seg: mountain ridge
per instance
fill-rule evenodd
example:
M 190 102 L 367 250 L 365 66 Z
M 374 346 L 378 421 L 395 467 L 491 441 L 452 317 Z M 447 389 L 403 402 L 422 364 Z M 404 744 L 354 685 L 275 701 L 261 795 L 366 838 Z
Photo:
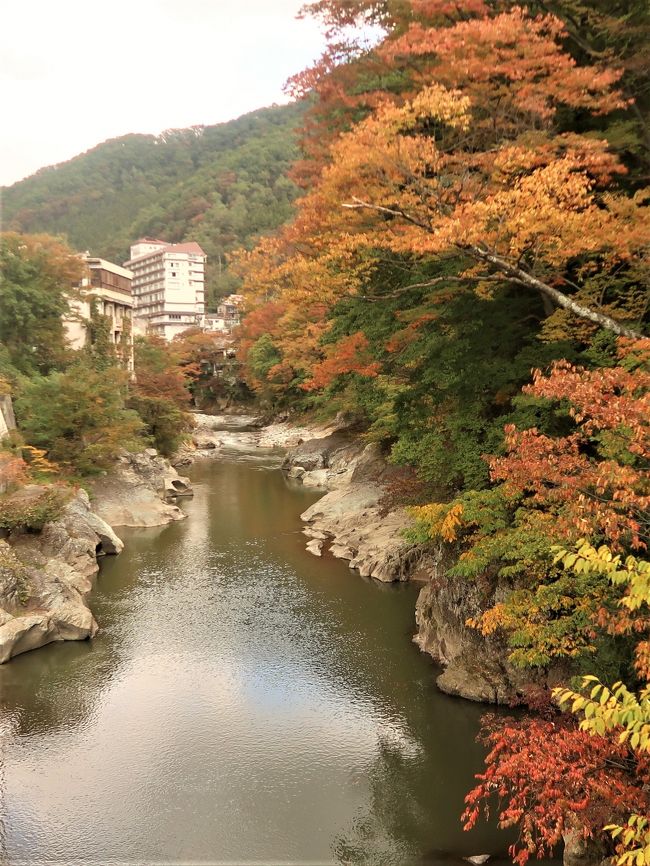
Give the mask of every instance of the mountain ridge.
M 224 123 L 166 130 L 158 135 L 132 133 L 102 142 L 64 162 L 42 168 L 28 177 L 2 189 L 5 230 L 29 233 L 46 233 L 64 237 L 72 247 L 122 263 L 128 258 L 128 245 L 140 235 L 158 235 L 172 242 L 196 240 L 208 253 L 208 302 L 235 288 L 237 283 L 227 270 L 228 254 L 237 246 L 251 246 L 260 235 L 274 230 L 291 216 L 293 201 L 299 191 L 286 174 L 298 154 L 295 133 L 304 109 L 301 103 L 261 108 Z

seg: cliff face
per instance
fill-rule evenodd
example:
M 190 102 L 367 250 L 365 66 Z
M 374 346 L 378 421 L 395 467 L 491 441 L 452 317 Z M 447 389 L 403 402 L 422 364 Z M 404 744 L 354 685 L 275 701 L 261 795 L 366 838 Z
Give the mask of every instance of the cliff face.
M 87 494 L 81 489 L 64 507 L 58 518 L 46 524 L 40 533 L 12 532 L 8 539 L 0 541 L 0 663 L 8 661 L 11 657 L 54 641 L 83 639 L 94 636 L 98 627 L 86 601 L 98 568 L 97 555 L 120 553 L 124 545 L 109 525 L 92 512 Z
M 519 669 L 508 663 L 508 647 L 497 637 L 486 637 L 466 624 L 505 596 L 510 588 L 502 582 L 487 596 L 477 583 L 449 576 L 448 571 L 454 561 L 454 551 L 446 549 L 433 550 L 408 543 L 403 533 L 410 520 L 405 508 L 386 512 L 380 506 L 385 487 L 392 472 L 375 444 L 368 444 L 342 431 L 302 443 L 288 452 L 283 469 L 298 483 L 324 491 L 324 496 L 301 515 L 306 525 L 303 531 L 308 538 L 307 549 L 315 555 L 329 554 L 349 561 L 350 568 L 383 582 L 414 580 L 424 582 L 416 604 L 414 642 L 444 668 L 436 682 L 442 691 L 480 702 L 507 704 L 517 700 L 531 685 L 552 685 L 559 681 L 562 671 L 540 672 Z
M 485 636 L 467 624 L 467 620 L 479 617 L 485 610 L 504 598 L 510 587 L 498 581 L 496 588 L 486 595 L 475 582 L 449 576 L 448 570 L 453 562 L 452 554 L 441 546 L 435 553 L 427 555 L 425 570 L 430 577 L 418 596 L 415 615 L 417 630 L 414 640 L 421 650 L 432 656 L 445 669 L 437 679 L 437 685 L 444 692 L 476 701 L 508 705 L 520 697 L 532 686 L 552 686 L 560 683 L 562 671 L 558 668 L 548 671 L 536 671 L 514 667 L 508 660 L 508 648 L 504 641 L 494 636 Z

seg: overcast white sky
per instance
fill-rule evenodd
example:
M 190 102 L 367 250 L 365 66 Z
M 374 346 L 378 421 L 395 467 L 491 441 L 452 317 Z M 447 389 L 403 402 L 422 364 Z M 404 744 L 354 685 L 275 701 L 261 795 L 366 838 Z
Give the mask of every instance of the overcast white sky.
M 11 184 L 42 167 L 68 159 L 109 138 L 132 132 L 157 133 L 168 128 L 220 122 L 273 102 L 286 101 L 281 88 L 285 80 L 320 55 L 325 42 L 315 21 L 298 21 L 294 18 L 303 0 L 78 0 L 4 0 L 0 17 L 4 39 L 0 64 L 0 87 L 3 135 L 0 144 L 0 184 Z

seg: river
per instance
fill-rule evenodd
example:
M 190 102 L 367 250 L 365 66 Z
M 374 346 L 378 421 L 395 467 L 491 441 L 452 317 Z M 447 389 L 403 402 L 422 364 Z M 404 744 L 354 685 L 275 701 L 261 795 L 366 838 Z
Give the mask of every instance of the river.
M 196 495 L 183 503 L 189 519 L 165 527 L 120 531 L 127 547 L 121 556 L 104 559 L 91 603 L 102 630 L 93 642 L 58 644 L 20 656 L 1 668 L 0 863 L 19 864 L 246 864 L 368 864 L 379 866 L 438 863 L 455 856 L 499 851 L 507 847 L 501 832 L 485 825 L 468 835 L 459 826 L 463 798 L 481 764 L 482 749 L 474 742 L 483 707 L 437 693 L 432 663 L 411 643 L 417 587 L 381 585 L 352 573 L 344 562 L 306 553 L 298 515 L 319 495 L 290 485 L 273 460 L 198 461 L 190 471 Z

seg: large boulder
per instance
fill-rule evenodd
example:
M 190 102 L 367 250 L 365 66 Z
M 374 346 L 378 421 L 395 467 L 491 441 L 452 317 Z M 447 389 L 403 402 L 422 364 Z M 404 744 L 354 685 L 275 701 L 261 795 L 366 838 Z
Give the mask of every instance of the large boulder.
M 153 449 L 147 449 L 141 453 L 123 453 L 119 459 L 114 470 L 107 475 L 93 481 L 91 485 L 93 508 L 97 515 L 112 526 L 133 526 L 137 527 L 156 526 L 183 519 L 186 515 L 174 502 L 180 496 L 192 496 L 192 488 L 189 479 L 179 474 L 170 463 Z
M 94 636 L 99 628 L 86 602 L 93 585 L 93 579 L 98 569 L 97 555 L 119 554 L 123 547 L 122 542 L 107 523 L 92 511 L 86 491 L 78 490 L 69 500 L 55 519 L 45 524 L 41 532 L 13 530 L 7 539 L 0 541 L 0 664 L 14 656 L 55 641 L 87 639 Z

